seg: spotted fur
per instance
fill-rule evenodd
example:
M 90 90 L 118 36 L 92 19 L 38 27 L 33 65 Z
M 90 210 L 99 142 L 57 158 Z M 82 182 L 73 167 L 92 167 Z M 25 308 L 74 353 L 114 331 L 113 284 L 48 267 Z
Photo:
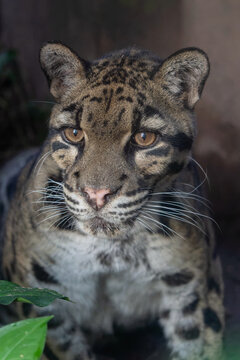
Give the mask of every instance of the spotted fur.
M 2 270 L 4 278 L 26 286 L 51 288 L 69 297 L 74 303 L 56 302 L 49 306 L 48 312 L 56 315 L 49 325 L 49 336 L 44 359 L 75 360 L 95 358 L 91 351 L 89 333 L 95 336 L 114 332 L 113 323 L 127 327 L 155 317 L 163 329 L 173 360 L 220 360 L 224 318 L 222 301 L 223 289 L 220 266 L 211 224 L 196 168 L 196 162 L 190 155 L 195 133 L 194 107 L 200 96 L 209 71 L 209 63 L 205 53 L 195 48 L 183 49 L 163 61 L 147 52 L 132 48 L 118 51 L 93 62 L 85 61 L 64 45 L 57 43 L 48 43 L 41 50 L 40 57 L 41 65 L 49 81 L 50 91 L 56 100 L 49 123 L 49 134 L 40 151 L 22 155 L 17 167 L 8 165 L 3 169 L 1 179 L 4 219 L 2 226 Z M 147 147 L 138 147 L 132 138 L 139 131 L 155 132 L 157 141 Z M 20 318 L 44 314 L 46 310 L 35 308 L 28 304 L 17 304 L 13 311 Z M 70 127 L 83 130 L 85 139 L 74 145 L 66 139 L 63 130 Z M 85 190 L 89 189 L 108 189 L 103 204 L 99 209 Z

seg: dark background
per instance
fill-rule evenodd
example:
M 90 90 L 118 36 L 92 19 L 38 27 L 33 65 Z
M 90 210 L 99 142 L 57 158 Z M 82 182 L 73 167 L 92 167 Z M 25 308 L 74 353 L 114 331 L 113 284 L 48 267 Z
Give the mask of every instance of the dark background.
M 194 155 L 207 172 L 210 183 L 209 196 L 212 201 L 215 217 L 223 231 L 217 233 L 219 240 L 222 257 L 226 288 L 227 317 L 229 322 L 236 326 L 240 325 L 240 313 L 238 309 L 240 301 L 240 251 L 239 247 L 240 237 L 240 121 L 239 116 L 240 68 L 240 4 L 239 0 L 123 0 L 70 0 L 66 1 L 54 0 L 33 1 L 29 0 L 0 0 L 0 154 L 0 162 L 3 163 L 21 149 L 40 144 L 45 136 L 47 121 L 52 104 L 45 102 L 54 100 L 49 95 L 47 83 L 40 69 L 38 58 L 39 49 L 44 42 L 50 40 L 59 40 L 73 48 L 82 57 L 91 60 L 115 49 L 132 45 L 151 50 L 163 58 L 182 47 L 193 46 L 202 48 L 209 56 L 211 64 L 211 72 L 201 99 L 196 108 L 198 119 L 198 135 L 194 148 Z

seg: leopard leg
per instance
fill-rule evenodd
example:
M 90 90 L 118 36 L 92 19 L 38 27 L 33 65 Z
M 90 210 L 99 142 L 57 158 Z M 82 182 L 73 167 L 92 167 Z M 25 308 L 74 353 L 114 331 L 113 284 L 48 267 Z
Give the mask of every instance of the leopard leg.
M 163 308 L 159 318 L 160 323 L 163 328 L 168 345 L 171 351 L 171 360 L 220 360 L 222 351 L 223 313 L 222 301 L 218 296 L 218 302 L 211 303 L 210 300 L 212 293 L 204 297 L 204 293 L 195 287 L 190 287 L 183 285 L 176 285 L 174 290 L 173 287 L 174 282 L 172 281 L 167 295 L 163 301 Z
M 52 360 L 94 360 L 97 358 L 91 352 L 87 343 L 84 336 L 81 331 L 74 327 L 75 326 L 70 327 L 66 324 L 62 323 L 60 329 L 54 328 L 50 326 L 48 330 L 48 336 L 46 346 L 45 346 L 43 359 Z

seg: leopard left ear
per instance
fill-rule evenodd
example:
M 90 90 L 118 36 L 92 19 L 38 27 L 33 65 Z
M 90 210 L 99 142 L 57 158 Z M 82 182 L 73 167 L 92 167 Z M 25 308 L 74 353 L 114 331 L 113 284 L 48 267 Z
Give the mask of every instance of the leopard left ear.
M 179 51 L 170 56 L 164 61 L 154 77 L 154 80 L 159 81 L 164 92 L 166 91 L 171 98 L 189 109 L 193 109 L 200 96 L 209 73 L 210 67 L 209 61 L 206 53 L 199 49 L 195 48 L 187 48 Z
M 58 42 L 48 42 L 41 48 L 40 53 L 40 60 L 41 66 L 48 80 L 50 88 L 50 91 L 55 98 L 59 101 L 65 96 L 73 89 L 84 81 L 90 66 L 88 62 L 78 57 L 71 49 L 64 45 Z

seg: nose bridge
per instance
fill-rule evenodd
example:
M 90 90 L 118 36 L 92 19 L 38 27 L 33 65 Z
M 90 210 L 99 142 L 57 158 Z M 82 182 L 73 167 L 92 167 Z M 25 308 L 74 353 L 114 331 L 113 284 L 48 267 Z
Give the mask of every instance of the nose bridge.
M 124 160 L 120 154 L 119 149 L 112 147 L 97 147 L 86 152 L 83 161 L 84 163 L 83 170 L 80 171 L 80 186 L 85 188 L 86 187 L 98 189 L 109 189 L 113 190 L 119 186 L 119 179 L 121 170 L 124 165 Z

